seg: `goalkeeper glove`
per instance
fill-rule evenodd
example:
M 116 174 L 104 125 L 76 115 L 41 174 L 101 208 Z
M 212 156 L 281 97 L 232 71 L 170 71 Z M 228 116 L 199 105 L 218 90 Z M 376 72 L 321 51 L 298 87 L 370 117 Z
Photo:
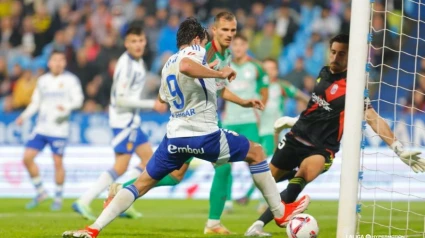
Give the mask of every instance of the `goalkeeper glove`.
M 289 128 L 292 128 L 294 124 L 295 124 L 298 119 L 298 117 L 289 117 L 285 116 L 280 118 L 275 121 L 274 126 L 275 133 L 279 134 L 282 130 Z
M 392 150 L 396 153 L 401 160 L 403 162 L 407 165 L 410 166 L 415 173 L 421 172 L 425 172 L 425 159 L 422 158 L 418 156 L 422 153 L 418 151 L 405 151 L 402 144 L 398 141 L 394 141 L 391 145 Z

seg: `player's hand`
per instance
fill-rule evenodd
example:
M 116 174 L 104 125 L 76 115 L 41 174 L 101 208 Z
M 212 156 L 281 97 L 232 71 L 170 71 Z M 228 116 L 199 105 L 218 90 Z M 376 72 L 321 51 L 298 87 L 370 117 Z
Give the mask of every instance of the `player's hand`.
M 249 100 L 244 100 L 240 106 L 248 108 L 255 108 L 260 110 L 264 110 L 264 104 L 260 101 L 262 100 L 255 99 L 251 99 Z
M 210 69 L 214 69 L 214 68 L 219 62 L 219 60 L 215 59 L 217 60 L 215 60 L 212 62 L 208 64 L 208 66 Z
M 23 124 L 23 118 L 22 117 L 18 117 L 15 121 L 15 122 L 18 126 L 22 126 Z
M 236 73 L 233 69 L 228 66 L 227 66 L 225 67 L 221 70 L 221 71 L 223 75 L 223 79 L 224 78 L 228 79 L 229 82 L 233 81 L 236 77 Z
M 154 110 L 160 113 L 164 113 L 167 112 L 168 108 L 168 107 L 166 103 L 162 103 L 160 100 L 156 100 L 153 108 Z
M 292 128 L 295 123 L 296 123 L 297 119 L 292 117 L 285 116 L 280 118 L 275 121 L 274 126 L 275 133 L 280 134 L 281 131 L 285 129 Z
M 424 172 L 425 170 L 425 159 L 422 158 L 418 156 L 419 154 L 420 156 L 421 152 L 415 151 L 404 151 L 399 154 L 399 157 L 403 163 L 404 162 L 406 165 L 410 166 L 415 173 L 422 172 Z

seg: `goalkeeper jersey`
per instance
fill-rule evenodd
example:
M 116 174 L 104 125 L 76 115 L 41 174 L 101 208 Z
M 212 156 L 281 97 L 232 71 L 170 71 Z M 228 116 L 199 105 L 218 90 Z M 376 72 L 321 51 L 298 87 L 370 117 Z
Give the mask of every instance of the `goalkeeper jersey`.
M 259 132 L 260 136 L 269 135 L 274 135 L 274 130 L 273 125 L 276 120 L 283 115 L 284 109 L 284 102 L 285 98 L 294 98 L 298 90 L 296 87 L 291 84 L 286 82 L 282 82 L 278 81 L 279 82 L 271 82 L 269 86 L 269 94 L 268 100 L 265 106 L 265 108 L 261 115 L 260 124 L 260 128 Z
M 243 99 L 254 99 L 252 98 L 260 99 L 260 90 L 268 87 L 269 83 L 269 78 L 260 65 L 260 64 L 251 59 L 250 60 L 240 65 L 233 62 L 231 64 L 232 69 L 234 69 L 237 73 L 236 79 L 226 86 L 238 96 Z M 224 118 L 223 117 L 223 125 L 236 125 L 252 123 L 257 123 L 259 119 L 260 111 L 256 112 L 254 108 L 244 108 L 236 104 L 229 102 L 226 103 Z
M 325 66 L 321 70 L 317 79 L 317 82 L 307 107 L 301 114 L 298 120 L 291 130 L 291 132 L 297 140 L 307 145 L 330 150 L 335 153 L 339 150 L 341 138 L 343 134 L 344 120 L 345 105 L 346 83 L 347 71 L 335 74 L 331 73 L 329 66 Z M 371 108 L 370 104 L 366 103 L 365 107 Z

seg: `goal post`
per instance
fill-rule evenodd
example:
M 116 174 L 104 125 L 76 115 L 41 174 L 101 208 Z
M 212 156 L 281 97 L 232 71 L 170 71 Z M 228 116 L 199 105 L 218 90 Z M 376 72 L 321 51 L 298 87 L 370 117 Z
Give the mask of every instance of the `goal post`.
M 362 122 L 364 115 L 364 96 L 366 81 L 366 74 L 368 50 L 368 42 L 371 2 L 368 0 L 353 0 L 351 10 L 351 20 L 349 46 L 349 53 L 347 75 L 347 84 L 344 121 L 344 132 L 342 154 L 342 160 L 340 182 L 340 189 L 338 213 L 337 238 L 346 238 L 356 234 L 356 208 L 358 196 L 358 180 L 360 164 L 360 155 L 362 132 Z

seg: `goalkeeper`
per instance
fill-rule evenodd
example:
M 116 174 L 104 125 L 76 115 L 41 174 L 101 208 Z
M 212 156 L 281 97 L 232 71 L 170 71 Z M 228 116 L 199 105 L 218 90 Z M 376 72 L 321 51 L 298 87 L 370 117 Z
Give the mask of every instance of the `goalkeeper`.
M 348 53 L 349 36 L 341 33 L 330 40 L 329 66 L 323 67 L 318 76 L 317 82 L 306 110 L 302 112 L 299 118 L 284 117 L 277 120 L 274 129 L 278 131 L 292 127 L 291 131 L 283 138 L 274 154 L 269 166 L 272 174 L 277 182 L 280 178 L 298 168 L 294 178 L 290 179 L 287 187 L 281 194 L 282 201 L 288 204 L 294 202 L 305 186 L 330 168 L 335 154 L 340 149 L 340 141 L 343 133 Z M 399 157 L 405 164 L 411 167 L 414 172 L 425 172 L 425 160 L 419 157 L 420 152 L 405 151 L 402 144 L 397 140 L 385 120 L 380 117 L 370 104 L 370 100 L 365 98 L 365 119 L 370 126 L 381 138 Z M 245 236 L 272 236 L 263 231 L 263 226 L 274 219 L 269 209 L 247 229 Z

